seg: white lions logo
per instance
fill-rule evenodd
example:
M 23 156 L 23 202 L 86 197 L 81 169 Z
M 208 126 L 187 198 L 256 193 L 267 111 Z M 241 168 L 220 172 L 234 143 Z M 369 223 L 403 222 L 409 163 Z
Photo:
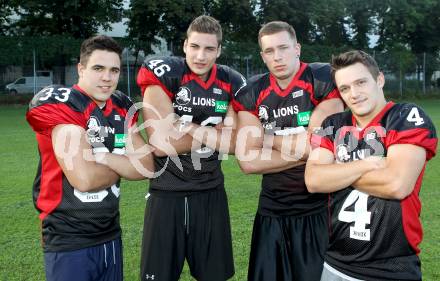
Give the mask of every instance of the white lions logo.
M 269 113 L 269 109 L 268 107 L 264 105 L 260 105 L 258 109 L 258 116 L 262 125 L 264 129 L 270 130 L 274 128 L 274 123 L 276 122 L 269 123 L 269 116 L 268 111 Z
M 269 119 L 268 111 L 268 107 L 264 105 L 260 105 L 259 108 L 258 114 L 259 118 L 262 123 L 267 123 Z
M 188 104 L 191 99 L 191 92 L 188 88 L 184 87 L 181 87 L 179 91 L 176 96 L 176 102 L 180 105 L 184 105 Z
M 346 144 L 341 144 L 336 147 L 336 152 L 337 162 L 342 163 L 348 162 L 350 159 L 350 157 L 348 147 Z
M 89 120 L 88 119 L 87 128 L 88 128 L 87 131 L 88 136 L 93 137 L 97 136 L 100 133 L 101 127 L 99 120 L 94 116 L 91 116 Z

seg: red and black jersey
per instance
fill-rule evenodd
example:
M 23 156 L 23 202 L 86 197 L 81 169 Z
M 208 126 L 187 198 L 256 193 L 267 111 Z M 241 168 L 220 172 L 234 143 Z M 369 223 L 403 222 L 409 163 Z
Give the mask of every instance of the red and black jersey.
M 137 82 L 143 94 L 148 86 L 159 85 L 170 98 L 176 114 L 194 123 L 206 126 L 214 126 L 223 121 L 234 93 L 246 83 L 244 77 L 234 70 L 224 65 L 214 65 L 206 82 L 201 80 L 197 75 L 190 70 L 183 58 L 177 57 L 160 57 L 146 60 L 138 73 Z M 191 153 L 179 155 L 178 157 L 155 157 L 156 171 L 163 171 L 162 175 L 150 180 L 150 190 L 159 190 L 187 192 L 216 188 L 223 184 L 223 175 L 221 171 L 219 153 L 206 147 L 202 148 Z
M 421 207 L 419 196 L 424 170 L 423 168 L 411 194 L 403 200 L 384 199 L 369 195 L 349 187 L 329 195 L 329 205 L 331 214 L 330 237 L 330 243 L 326 258 L 326 262 L 343 273 L 356 278 L 371 280 L 421 280 L 420 262 L 417 255 L 419 251 L 418 246 L 422 239 L 422 226 L 419 218 Z M 396 144 L 410 144 L 420 146 L 426 150 L 426 160 L 430 159 L 436 154 L 437 140 L 435 128 L 432 122 L 422 109 L 416 105 L 407 103 L 397 104 L 389 102 L 385 107 L 363 130 L 356 127 L 356 121 L 350 111 L 329 116 L 323 123 L 323 132 L 312 137 L 312 145 L 322 147 L 333 152 L 337 163 L 356 161 L 373 155 L 378 156 L 386 156 L 389 147 Z
M 26 116 L 28 122 L 36 134 L 40 157 L 38 169 L 33 188 L 34 205 L 40 213 L 39 217 L 42 221 L 43 251 L 61 251 L 74 250 L 100 244 L 119 237 L 121 233 L 119 222 L 119 182 L 112 186 L 97 192 L 80 192 L 71 185 L 64 174 L 55 156 L 52 144 L 52 131 L 57 125 L 66 124 L 78 125 L 86 130 L 88 142 L 91 144 L 93 151 L 107 151 L 120 154 L 125 152 L 126 131 L 124 124 L 129 110 L 132 105 L 131 99 L 117 90 L 106 103 L 103 110 L 76 85 L 71 88 L 67 88 L 59 85 L 48 86 L 33 97 Z M 138 117 L 135 113 L 126 123 L 133 124 Z M 73 144 L 66 153 L 65 157 L 69 157 L 69 151 L 77 149 Z
M 281 135 L 295 133 L 307 130 L 309 119 L 314 108 L 323 100 L 340 97 L 339 93 L 331 79 L 329 64 L 317 63 L 301 63 L 300 68 L 286 89 L 280 89 L 274 76 L 268 73 L 255 76 L 248 80 L 248 85 L 238 92 L 235 97 L 234 110 L 239 111 L 247 111 L 258 117 L 261 122 L 266 134 Z M 327 198 L 321 194 L 310 194 L 305 186 L 304 177 L 305 165 L 303 165 L 277 173 L 263 174 L 262 189 L 260 196 L 259 212 L 264 215 L 303 215 L 315 213 L 324 210 Z

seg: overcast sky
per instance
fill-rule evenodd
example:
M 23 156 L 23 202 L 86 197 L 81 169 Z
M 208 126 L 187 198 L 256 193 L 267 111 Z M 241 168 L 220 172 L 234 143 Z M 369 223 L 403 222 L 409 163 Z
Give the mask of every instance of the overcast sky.
M 102 29 L 98 31 L 101 34 L 103 34 L 114 37 L 125 37 L 123 36 L 127 35 L 127 25 L 124 25 L 124 21 L 125 22 L 128 20 L 124 18 L 122 22 L 112 24 L 111 26 L 112 30 L 108 31 L 102 31 Z
M 114 37 L 124 37 L 127 33 L 127 25 L 123 24 L 128 21 L 127 20 L 125 17 L 122 21 L 122 22 L 112 24 L 111 26 L 112 30 L 108 31 L 103 31 L 101 28 L 98 32 L 101 34 L 103 34 Z M 129 9 L 130 1 L 131 0 L 125 0 L 123 1 L 124 5 L 124 9 Z

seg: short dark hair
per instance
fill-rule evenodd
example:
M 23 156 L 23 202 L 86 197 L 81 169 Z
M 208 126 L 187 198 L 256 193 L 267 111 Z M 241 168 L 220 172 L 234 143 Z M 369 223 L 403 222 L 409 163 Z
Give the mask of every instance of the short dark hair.
M 210 16 L 205 15 L 201 15 L 193 20 L 189 26 L 186 33 L 187 38 L 189 37 L 191 32 L 196 32 L 201 33 L 212 34 L 216 35 L 218 43 L 219 46 L 222 42 L 222 29 L 220 23 L 214 18 Z
M 103 50 L 116 53 L 121 60 L 122 53 L 122 49 L 118 43 L 112 38 L 108 36 L 102 35 L 98 35 L 87 39 L 82 43 L 80 50 L 80 62 L 82 65 L 86 65 L 88 60 L 92 53 L 96 50 Z
M 286 22 L 280 21 L 273 21 L 263 25 L 259 31 L 258 37 L 258 41 L 261 48 L 261 38 L 266 35 L 271 35 L 279 32 L 286 31 L 294 41 L 297 41 L 296 33 L 294 29 L 291 25 Z
M 354 50 L 345 52 L 332 57 L 331 66 L 331 74 L 334 81 L 336 71 L 346 67 L 357 63 L 361 63 L 366 67 L 373 77 L 376 80 L 379 75 L 380 70 L 374 58 L 367 53 L 363 51 L 359 50 Z

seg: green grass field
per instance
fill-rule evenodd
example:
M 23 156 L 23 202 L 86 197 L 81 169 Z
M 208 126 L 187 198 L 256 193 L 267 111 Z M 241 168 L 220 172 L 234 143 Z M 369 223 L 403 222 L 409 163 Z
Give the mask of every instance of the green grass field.
M 24 117 L 26 108 L 22 106 L 0 106 L 0 139 L 3 144 L 0 148 L 1 163 L 0 172 L 0 281 L 44 280 L 44 274 L 42 252 L 40 245 L 40 223 L 32 202 L 32 184 L 37 167 L 38 155 L 34 134 L 27 125 Z M 234 159 L 231 158 L 223 163 L 230 208 L 236 273 L 232 280 L 246 280 L 248 258 L 252 223 L 257 204 L 260 182 L 260 176 L 247 176 L 241 173 Z M 422 217 L 425 232 L 421 255 L 424 280 L 440 280 L 440 269 L 438 261 L 440 254 L 440 213 L 438 209 L 440 202 L 440 155 L 428 163 L 421 195 L 423 204 Z M 140 247 L 147 181 L 138 182 L 122 182 L 121 219 L 123 231 L 124 255 L 124 274 L 127 281 L 138 280 Z M 440 128 L 440 100 L 430 100 L 416 102 L 426 110 L 434 121 L 437 128 Z M 186 268 L 180 280 L 192 280 Z

